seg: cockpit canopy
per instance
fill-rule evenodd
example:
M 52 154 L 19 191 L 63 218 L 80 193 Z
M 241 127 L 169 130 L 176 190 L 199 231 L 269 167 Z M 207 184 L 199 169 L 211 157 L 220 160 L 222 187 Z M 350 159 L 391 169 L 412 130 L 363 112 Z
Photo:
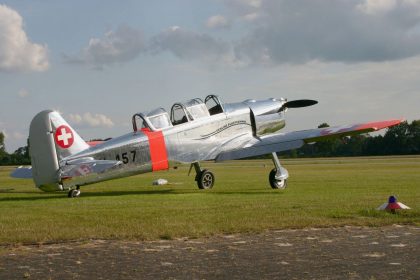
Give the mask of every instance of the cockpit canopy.
M 156 129 L 161 129 L 172 126 L 172 124 L 169 118 L 169 116 L 167 112 L 162 108 L 159 108 L 152 111 L 147 114 L 147 117 L 151 125 Z
M 197 119 L 210 116 L 208 108 L 206 106 L 201 99 L 197 98 L 195 98 L 185 103 L 185 106 L 188 112 L 189 112 L 193 119 Z
M 158 108 L 146 114 L 144 113 L 138 113 L 132 116 L 133 130 L 137 131 L 141 129 L 149 129 L 153 131 L 160 130 L 172 126 L 168 113 L 162 108 Z
M 172 106 L 171 111 L 171 120 L 173 125 L 177 125 L 183 123 L 210 116 L 209 110 L 200 98 L 196 98 L 184 103 L 176 103 Z
M 206 97 L 204 102 L 199 98 L 192 99 L 184 103 L 175 103 L 171 108 L 171 112 L 170 116 L 163 108 L 156 109 L 146 114 L 144 113 L 138 113 L 132 116 L 133 130 L 137 131 L 144 128 L 154 131 L 163 129 L 184 123 L 211 116 L 216 114 L 223 113 L 223 106 L 216 95 L 210 95 Z

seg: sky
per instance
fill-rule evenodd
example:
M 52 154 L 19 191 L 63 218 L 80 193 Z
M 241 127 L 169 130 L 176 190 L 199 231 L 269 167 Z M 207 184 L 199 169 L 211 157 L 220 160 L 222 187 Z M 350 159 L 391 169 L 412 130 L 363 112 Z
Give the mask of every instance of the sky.
M 169 109 L 173 103 L 217 93 L 224 102 L 238 102 L 249 99 L 285 98 L 289 99 L 316 99 L 320 103 L 309 108 L 291 109 L 287 112 L 287 131 L 314 128 L 325 122 L 331 125 L 339 125 L 399 118 L 405 118 L 410 122 L 420 117 L 420 0 L 196 0 L 150 1 L 136 0 L 114 1 L 0 0 L 0 132 L 4 132 L 6 151 L 11 152 L 26 144 L 30 122 L 34 115 L 45 109 L 57 109 L 79 134 L 86 139 L 115 137 L 131 131 L 131 117 L 134 113 L 148 111 L 158 107 Z

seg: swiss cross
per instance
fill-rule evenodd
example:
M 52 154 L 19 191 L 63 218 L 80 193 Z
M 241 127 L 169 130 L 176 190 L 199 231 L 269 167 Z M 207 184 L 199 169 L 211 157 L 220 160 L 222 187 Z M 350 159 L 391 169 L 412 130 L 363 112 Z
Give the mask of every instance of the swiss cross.
M 71 147 L 74 141 L 74 139 L 72 131 L 69 127 L 65 125 L 61 125 L 56 129 L 55 136 L 55 140 L 56 142 L 60 147 L 65 149 Z

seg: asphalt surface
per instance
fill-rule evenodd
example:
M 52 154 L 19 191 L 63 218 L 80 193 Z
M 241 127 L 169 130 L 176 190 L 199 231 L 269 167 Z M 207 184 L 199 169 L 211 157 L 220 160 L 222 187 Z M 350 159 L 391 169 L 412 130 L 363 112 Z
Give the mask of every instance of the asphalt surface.
M 0 247 L 0 279 L 420 279 L 420 227 L 395 225 L 381 228 L 353 227 L 270 231 L 260 234 L 243 234 L 220 236 L 198 239 L 165 240 L 149 242 L 94 240 L 51 244 L 35 245 L 7 246 Z

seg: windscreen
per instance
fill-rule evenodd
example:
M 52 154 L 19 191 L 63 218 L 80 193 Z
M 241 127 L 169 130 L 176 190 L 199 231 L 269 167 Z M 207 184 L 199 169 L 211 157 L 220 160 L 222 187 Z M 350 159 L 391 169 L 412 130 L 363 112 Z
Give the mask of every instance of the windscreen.
M 210 115 L 206 106 L 202 103 L 201 104 L 193 105 L 194 106 L 187 107 L 188 112 L 191 114 L 194 119 L 210 116 Z
M 159 129 L 165 128 L 170 126 L 172 125 L 170 121 L 169 117 L 167 113 L 164 113 L 164 114 L 153 116 L 148 117 L 148 119 L 153 126 L 154 128 Z

